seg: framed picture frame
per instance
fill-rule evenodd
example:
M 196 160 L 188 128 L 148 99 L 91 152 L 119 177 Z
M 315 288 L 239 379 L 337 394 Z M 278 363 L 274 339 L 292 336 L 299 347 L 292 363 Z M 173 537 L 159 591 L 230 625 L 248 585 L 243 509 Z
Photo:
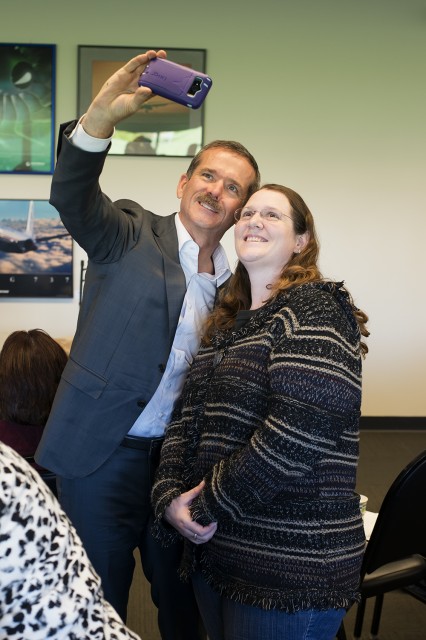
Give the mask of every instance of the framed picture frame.
M 117 124 L 109 155 L 138 155 L 186 157 L 194 156 L 203 145 L 204 105 L 194 110 L 158 96 L 154 97 L 144 104 L 140 112 Z M 94 97 L 107 79 L 130 59 L 147 50 L 161 48 L 145 46 L 137 48 L 78 45 L 78 116 L 83 115 Z M 168 59 L 201 72 L 205 72 L 206 60 L 206 49 L 181 49 L 162 47 L 166 50 Z
M 39 174 L 52 174 L 54 167 L 55 88 L 56 66 L 56 44 L 26 44 L 0 43 L 0 97 L 2 106 L 0 120 L 0 173 Z
M 55 208 L 46 200 L 28 200 L 20 199 L 8 200 L 0 199 L 0 298 L 73 298 L 73 244 L 71 236 L 64 227 Z

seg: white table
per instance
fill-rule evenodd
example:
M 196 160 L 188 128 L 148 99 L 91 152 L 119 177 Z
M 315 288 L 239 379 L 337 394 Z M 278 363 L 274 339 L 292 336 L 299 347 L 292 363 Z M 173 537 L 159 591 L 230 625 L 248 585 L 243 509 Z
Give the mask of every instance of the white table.
M 364 527 L 366 539 L 367 541 L 369 540 L 376 521 L 378 515 L 379 514 L 374 512 L 366 511 L 363 518 Z

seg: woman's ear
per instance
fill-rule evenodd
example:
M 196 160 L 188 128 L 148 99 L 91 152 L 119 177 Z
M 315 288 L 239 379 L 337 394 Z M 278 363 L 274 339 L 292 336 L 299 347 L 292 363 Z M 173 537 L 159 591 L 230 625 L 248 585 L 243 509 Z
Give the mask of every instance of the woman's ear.
M 296 238 L 296 248 L 295 253 L 300 253 L 304 250 L 307 245 L 309 241 L 309 233 L 308 231 L 303 234 L 297 235 Z

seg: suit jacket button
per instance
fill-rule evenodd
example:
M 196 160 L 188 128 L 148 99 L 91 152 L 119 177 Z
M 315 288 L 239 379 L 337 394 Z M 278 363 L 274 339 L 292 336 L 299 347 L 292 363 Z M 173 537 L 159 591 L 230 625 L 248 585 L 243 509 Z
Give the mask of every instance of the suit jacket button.
M 146 405 L 147 404 L 146 401 L 140 400 L 138 401 L 137 402 L 137 406 L 141 408 L 144 408 Z
M 163 364 L 159 364 L 158 367 L 159 371 L 163 374 L 165 371 L 165 365 Z

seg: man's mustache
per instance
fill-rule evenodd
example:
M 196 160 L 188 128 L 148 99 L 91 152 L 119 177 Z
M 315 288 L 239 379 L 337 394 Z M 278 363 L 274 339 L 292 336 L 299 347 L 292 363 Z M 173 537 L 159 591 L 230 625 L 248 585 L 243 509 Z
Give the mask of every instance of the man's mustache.
M 223 209 L 219 202 L 213 198 L 209 196 L 202 196 L 198 199 L 201 204 L 205 204 L 216 212 L 219 213 L 223 213 Z

